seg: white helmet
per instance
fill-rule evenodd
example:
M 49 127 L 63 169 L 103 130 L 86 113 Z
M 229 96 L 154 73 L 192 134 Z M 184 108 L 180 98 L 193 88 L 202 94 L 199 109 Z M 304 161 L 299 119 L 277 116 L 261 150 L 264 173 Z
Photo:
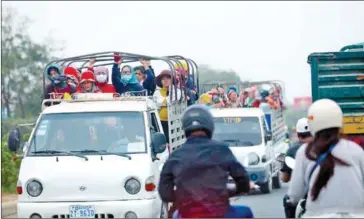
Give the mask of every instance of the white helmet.
M 296 126 L 296 132 L 299 133 L 303 133 L 310 132 L 309 126 L 308 123 L 308 119 L 306 118 L 302 118 L 298 120 Z
M 331 128 L 341 128 L 343 125 L 343 114 L 341 109 L 337 103 L 332 100 L 328 99 L 322 99 L 315 101 L 310 107 L 308 111 L 308 122 L 311 133 L 313 136 L 319 131 Z

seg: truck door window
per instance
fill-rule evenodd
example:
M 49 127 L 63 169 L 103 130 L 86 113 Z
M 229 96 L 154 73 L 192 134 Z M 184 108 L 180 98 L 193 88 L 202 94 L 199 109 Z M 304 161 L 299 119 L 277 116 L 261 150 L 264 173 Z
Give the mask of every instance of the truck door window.
M 158 120 L 155 113 L 153 111 L 151 114 L 151 123 L 153 127 L 155 132 L 160 132 L 160 130 L 158 124 Z
M 261 117 L 263 126 L 264 135 L 267 133 L 268 129 L 265 118 L 264 116 Z

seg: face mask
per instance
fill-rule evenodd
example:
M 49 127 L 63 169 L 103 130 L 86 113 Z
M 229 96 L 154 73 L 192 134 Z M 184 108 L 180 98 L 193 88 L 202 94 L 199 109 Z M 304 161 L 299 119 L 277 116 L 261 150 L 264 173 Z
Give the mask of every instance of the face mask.
M 125 83 L 129 82 L 132 77 L 132 75 L 130 74 L 128 75 L 123 75 L 121 76 L 121 80 L 124 84 Z
M 96 78 L 97 82 L 102 83 L 108 82 L 107 81 L 107 75 L 97 75 Z

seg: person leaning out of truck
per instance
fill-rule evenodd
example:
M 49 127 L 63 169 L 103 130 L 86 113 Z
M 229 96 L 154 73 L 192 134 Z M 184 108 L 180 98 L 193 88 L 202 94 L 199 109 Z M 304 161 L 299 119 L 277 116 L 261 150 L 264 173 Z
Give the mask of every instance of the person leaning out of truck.
M 161 88 L 156 90 L 153 96 L 159 108 L 159 115 L 165 136 L 166 136 L 167 142 L 169 142 L 168 115 L 168 104 L 170 101 L 170 95 L 172 95 L 172 101 L 180 100 L 181 96 L 181 90 L 176 88 L 172 84 L 172 72 L 169 70 L 164 70 L 155 78 L 155 82 L 158 88 Z M 176 91 L 177 93 L 177 99 L 176 96 Z
M 143 87 L 143 88 L 147 90 L 147 95 L 149 96 L 153 96 L 154 92 L 155 92 L 156 86 L 154 82 L 155 78 L 154 72 L 153 71 L 151 67 L 151 62 L 152 61 L 148 60 L 141 59 L 140 61 L 142 65 L 140 66 L 134 67 L 134 71 L 139 82 Z
M 296 204 L 307 194 L 306 205 L 306 211 L 303 217 L 322 217 L 323 215 L 341 212 L 351 214 L 364 215 L 364 151 L 357 143 L 342 138 L 340 131 L 343 126 L 343 113 L 338 104 L 329 99 L 320 99 L 312 104 L 308 111 L 308 122 L 311 133 L 314 137 L 313 142 L 301 146 L 296 154 L 295 165 L 288 191 L 288 195 L 291 203 Z
M 132 67 L 129 65 L 124 65 L 121 69 L 121 71 L 119 68 L 123 61 L 122 57 L 117 53 L 114 53 L 114 63 L 112 69 L 112 84 L 114 85 L 116 92 L 120 94 L 121 95 L 127 92 L 131 92 L 132 95 L 137 95 L 141 94 L 144 89 L 137 79 Z

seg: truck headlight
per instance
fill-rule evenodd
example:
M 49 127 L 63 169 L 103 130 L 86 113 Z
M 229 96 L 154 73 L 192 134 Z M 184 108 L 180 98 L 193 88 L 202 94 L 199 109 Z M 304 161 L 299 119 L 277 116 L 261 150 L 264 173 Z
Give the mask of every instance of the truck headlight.
M 124 187 L 126 191 L 130 194 L 134 195 L 138 193 L 140 190 L 141 189 L 141 185 L 139 181 L 133 178 L 132 178 L 128 180 L 127 180 Z
M 30 196 L 35 197 L 39 196 L 42 193 L 43 189 L 42 185 L 39 181 L 35 180 L 32 180 L 27 183 L 27 192 Z
M 257 154 L 253 152 L 252 152 L 248 154 L 244 159 L 243 165 L 246 166 L 251 166 L 259 164 L 260 159 L 258 155 L 259 154 Z

